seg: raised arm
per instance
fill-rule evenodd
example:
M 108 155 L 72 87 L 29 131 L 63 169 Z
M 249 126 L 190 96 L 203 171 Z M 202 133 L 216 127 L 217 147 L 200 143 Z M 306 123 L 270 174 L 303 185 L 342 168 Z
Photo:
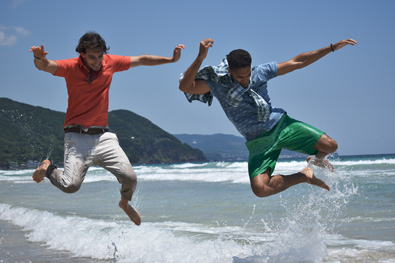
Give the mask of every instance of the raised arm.
M 213 46 L 214 41 L 210 37 L 200 42 L 200 46 L 198 55 L 196 59 L 186 71 L 183 78 L 180 82 L 179 88 L 181 91 L 193 94 L 204 94 L 210 91 L 210 89 L 206 81 L 202 80 L 195 81 L 196 76 L 199 69 L 202 63 L 206 57 L 208 53 L 208 49 Z
M 49 52 L 44 51 L 44 47 L 42 44 L 41 47 L 33 46 L 29 51 L 29 52 L 33 52 L 34 58 L 34 63 L 37 68 L 37 69 L 48 72 L 48 73 L 55 74 L 57 70 L 57 65 L 55 61 L 47 59 L 46 56 Z
M 181 44 L 177 45 L 173 52 L 173 56 L 171 57 L 166 57 L 153 55 L 149 55 L 131 56 L 131 66 L 129 67 L 146 66 L 151 66 L 160 65 L 164 64 L 177 62 L 180 58 L 181 56 L 181 50 L 185 48 L 185 46 Z
M 340 49 L 347 45 L 353 45 L 357 44 L 357 41 L 350 39 L 345 39 L 347 40 L 342 40 L 336 43 L 320 49 L 313 51 L 307 52 L 300 54 L 289 60 L 278 64 L 278 75 L 283 75 L 293 71 L 299 69 L 303 68 L 315 62 L 330 53 Z

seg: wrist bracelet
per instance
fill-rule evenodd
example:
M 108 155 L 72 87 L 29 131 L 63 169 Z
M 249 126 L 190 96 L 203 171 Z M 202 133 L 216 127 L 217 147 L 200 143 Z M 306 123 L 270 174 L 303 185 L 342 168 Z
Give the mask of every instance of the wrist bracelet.
M 41 60 L 41 58 L 34 56 L 35 59 Z
M 335 51 L 332 43 L 330 46 L 330 47 L 333 53 Z

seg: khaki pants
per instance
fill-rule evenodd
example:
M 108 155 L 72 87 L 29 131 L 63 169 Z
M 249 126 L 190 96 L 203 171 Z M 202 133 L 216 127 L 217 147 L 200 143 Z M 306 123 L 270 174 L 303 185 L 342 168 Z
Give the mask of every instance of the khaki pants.
M 65 134 L 64 143 L 64 171 L 58 169 L 52 165 L 48 168 L 46 175 L 49 179 L 51 183 L 61 190 L 67 193 L 73 193 L 78 191 L 84 179 L 89 167 L 93 165 L 98 165 L 114 174 L 121 185 L 121 195 L 126 199 L 130 201 L 137 184 L 137 178 L 129 161 L 123 149 L 120 147 L 118 139 L 115 133 L 107 132 L 101 134 L 93 135 L 70 132 Z

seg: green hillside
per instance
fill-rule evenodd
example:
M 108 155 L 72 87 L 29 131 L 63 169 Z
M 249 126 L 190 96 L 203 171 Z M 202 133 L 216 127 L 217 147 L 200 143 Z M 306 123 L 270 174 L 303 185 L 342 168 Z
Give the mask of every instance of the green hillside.
M 124 150 L 132 163 L 171 163 L 196 162 L 207 161 L 202 151 L 193 148 L 186 144 L 182 144 L 177 138 L 161 129 L 150 121 L 132 112 L 125 110 L 116 110 L 109 113 L 109 126 L 117 135 Z
M 13 166 L 18 167 L 31 161 L 36 162 L 48 158 L 55 163 L 59 165 L 63 163 L 63 145 L 64 133 L 62 128 L 64 120 L 65 113 L 21 103 L 5 98 L 0 98 L 0 126 L 2 130 L 0 134 L 0 169 L 8 169 Z M 109 126 L 118 136 L 121 146 L 129 157 L 132 164 L 176 163 L 185 162 L 197 162 L 206 161 L 204 154 L 199 150 L 182 143 L 172 135 L 166 132 L 148 120 L 132 112 L 125 110 L 117 110 L 109 113 Z

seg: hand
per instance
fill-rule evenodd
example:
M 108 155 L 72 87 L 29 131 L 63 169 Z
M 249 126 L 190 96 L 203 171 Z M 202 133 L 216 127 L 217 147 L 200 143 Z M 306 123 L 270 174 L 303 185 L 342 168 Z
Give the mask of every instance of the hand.
M 180 59 L 181 55 L 181 50 L 185 48 L 185 45 L 181 44 L 180 44 L 178 45 L 177 45 L 173 52 L 173 57 L 172 61 L 175 62 L 176 62 Z
M 345 39 L 347 40 L 342 40 L 334 44 L 333 43 L 333 48 L 335 51 L 342 48 L 347 45 L 353 45 L 357 44 L 357 41 L 356 41 L 352 39 Z
M 44 59 L 48 53 L 44 51 L 44 47 L 42 44 L 41 47 L 33 46 L 29 51 L 29 52 L 33 52 L 34 56 L 40 59 Z
M 208 49 L 213 46 L 214 41 L 212 39 L 208 38 L 207 38 L 200 42 L 200 47 L 198 57 L 202 58 L 200 59 L 205 59 L 208 53 Z

